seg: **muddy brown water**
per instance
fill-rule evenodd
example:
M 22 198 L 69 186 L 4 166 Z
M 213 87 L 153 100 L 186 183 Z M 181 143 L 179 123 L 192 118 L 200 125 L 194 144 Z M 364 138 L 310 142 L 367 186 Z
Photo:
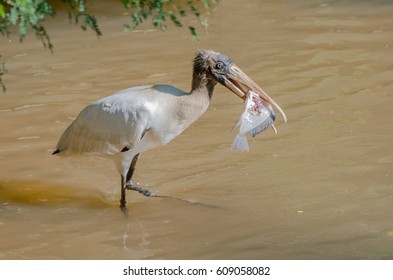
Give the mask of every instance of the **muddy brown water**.
M 393 259 L 393 3 L 389 1 L 288 1 L 222 1 L 209 17 L 209 29 L 201 29 L 201 42 L 193 43 L 186 29 L 169 28 L 164 34 L 144 24 L 137 32 L 123 32 L 122 25 L 128 19 L 121 7 L 113 8 L 109 2 L 94 5 L 105 36 L 98 39 L 90 32 L 83 32 L 68 24 L 66 15 L 58 14 L 60 19 L 47 24 L 56 50 L 53 55 L 43 49 L 39 41 L 29 37 L 21 45 L 14 36 L 11 43 L 2 37 L 0 49 L 7 63 L 8 73 L 4 78 L 9 90 L 0 96 L 0 259 Z M 228 132 L 243 109 L 241 100 L 220 85 L 216 87 L 211 106 L 205 115 L 170 144 L 143 154 L 134 177 L 155 193 L 203 203 L 207 206 L 172 199 L 148 198 L 129 191 L 129 218 L 125 219 L 118 207 L 120 178 L 111 160 L 88 158 L 59 158 L 51 155 L 60 135 L 84 106 L 95 100 L 127 87 L 165 82 L 189 90 L 192 58 L 197 48 L 209 48 L 226 54 L 276 100 L 287 113 L 288 124 L 277 118 L 278 135 L 269 130 L 250 141 L 250 153 L 232 152 L 229 147 L 236 134 Z

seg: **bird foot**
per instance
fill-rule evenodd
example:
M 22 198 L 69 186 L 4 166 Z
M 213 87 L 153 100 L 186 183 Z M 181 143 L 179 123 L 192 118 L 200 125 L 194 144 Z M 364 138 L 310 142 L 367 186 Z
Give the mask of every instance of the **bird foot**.
M 129 190 L 133 190 L 138 192 L 143 195 L 149 197 L 154 195 L 148 190 L 141 187 L 137 186 L 137 184 L 132 182 L 130 182 L 126 184 L 126 189 Z

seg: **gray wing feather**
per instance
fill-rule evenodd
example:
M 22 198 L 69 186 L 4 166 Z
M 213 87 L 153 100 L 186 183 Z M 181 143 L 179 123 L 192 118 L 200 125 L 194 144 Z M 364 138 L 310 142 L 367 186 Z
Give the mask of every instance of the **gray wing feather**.
M 143 110 L 133 110 L 118 102 L 105 102 L 105 99 L 87 106 L 74 121 L 65 131 L 61 137 L 57 146 L 58 152 L 75 153 L 85 153 L 112 154 L 120 152 L 127 146 L 131 150 L 136 140 L 137 142 L 145 128 L 145 123 L 144 118 L 139 115 L 143 113 Z

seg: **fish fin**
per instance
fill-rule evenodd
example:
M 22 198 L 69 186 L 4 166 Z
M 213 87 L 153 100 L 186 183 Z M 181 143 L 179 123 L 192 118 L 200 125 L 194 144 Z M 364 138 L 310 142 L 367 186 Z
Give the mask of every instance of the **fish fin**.
M 248 152 L 249 151 L 249 147 L 246 136 L 245 135 L 243 136 L 238 134 L 235 138 L 231 146 L 232 150 Z
M 272 118 L 268 118 L 268 119 L 256 127 L 251 130 L 250 131 L 251 136 L 254 137 L 258 134 L 262 132 L 267 129 L 267 128 L 273 124 L 274 120 Z
M 232 127 L 230 130 L 231 133 L 234 129 L 235 128 L 240 125 L 241 121 L 240 122 L 240 117 Z
M 239 118 L 232 127 L 230 131 L 231 133 L 235 127 L 236 129 L 236 127 L 241 125 L 244 114 L 245 113 L 242 113 Z

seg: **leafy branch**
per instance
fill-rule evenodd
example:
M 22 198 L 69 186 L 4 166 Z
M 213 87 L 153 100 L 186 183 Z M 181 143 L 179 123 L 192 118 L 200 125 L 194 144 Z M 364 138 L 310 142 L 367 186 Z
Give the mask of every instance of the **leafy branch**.
M 70 21 L 75 23 L 76 24 L 80 24 L 80 27 L 85 31 L 89 28 L 95 32 L 97 36 L 101 36 L 102 34 L 101 30 L 99 28 L 97 20 L 95 16 L 90 14 L 87 9 L 85 0 L 60 0 L 64 3 L 68 4 L 69 10 L 69 17 Z
M 187 16 L 187 13 L 194 15 L 202 26 L 207 27 L 207 21 L 196 6 L 199 3 L 203 3 L 205 10 L 211 9 L 212 5 L 217 4 L 219 0 L 188 0 L 185 5 L 174 5 L 170 6 L 172 0 L 121 0 L 125 8 L 133 11 L 131 15 L 131 23 L 123 25 L 128 29 L 134 29 L 144 22 L 150 17 L 154 26 L 164 31 L 167 27 L 166 22 L 169 21 L 173 23 L 177 27 L 183 27 L 180 18 Z M 199 40 L 196 28 L 190 25 L 188 27 L 194 40 Z
M 1 87 L 3 92 L 7 91 L 6 90 L 6 88 L 3 82 L 2 77 L 6 72 L 5 65 L 6 64 L 2 61 L 1 54 L 0 56 L 0 87 Z
M 49 36 L 45 28 L 42 24 L 46 16 L 55 16 L 55 11 L 51 5 L 44 0 L 7 0 L 4 4 L 0 4 L 0 31 L 3 36 L 9 37 L 11 33 L 9 29 L 10 25 L 18 26 L 19 32 L 19 38 L 21 43 L 26 36 L 29 27 L 32 28 L 37 38 L 41 40 L 45 48 L 52 50 L 53 46 L 51 43 Z
M 207 20 L 200 11 L 199 4 L 202 4 L 205 10 L 209 10 L 212 6 L 217 4 L 219 0 L 190 0 L 184 1 L 179 4 L 172 4 L 179 1 L 172 0 L 120 0 L 125 8 L 130 11 L 131 16 L 130 23 L 125 25 L 125 28 L 134 29 L 144 22 L 151 18 L 153 26 L 162 30 L 167 28 L 166 22 L 171 22 L 177 27 L 183 27 L 181 20 L 189 14 L 193 15 L 202 26 L 207 26 Z M 29 29 L 32 29 L 36 37 L 42 42 L 43 46 L 53 52 L 53 46 L 46 28 L 43 24 L 45 20 L 48 16 L 54 17 L 57 13 L 48 0 L 5 0 L 0 3 L 0 32 L 3 36 L 8 37 L 12 36 L 10 26 L 17 26 L 20 43 L 27 35 Z M 96 17 L 89 12 L 86 5 L 86 0 L 56 0 L 68 6 L 70 21 L 79 25 L 84 30 L 91 29 L 98 36 L 102 36 Z M 5 88 L 2 77 L 6 71 L 0 55 L 0 86 L 5 92 Z M 195 26 L 189 25 L 188 28 L 194 40 L 199 40 Z

